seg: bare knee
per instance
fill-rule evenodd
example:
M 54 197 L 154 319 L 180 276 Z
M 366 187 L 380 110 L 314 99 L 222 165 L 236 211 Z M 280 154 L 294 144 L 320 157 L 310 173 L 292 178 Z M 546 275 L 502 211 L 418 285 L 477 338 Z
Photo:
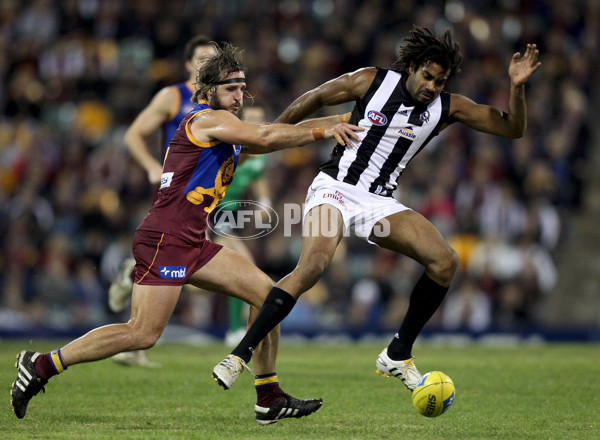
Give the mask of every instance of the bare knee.
M 151 334 L 148 334 L 144 336 L 144 337 L 140 339 L 140 345 L 139 349 L 145 350 L 150 348 L 154 346 L 160 337 L 160 333 L 155 333 Z
M 162 333 L 162 329 L 152 328 L 144 328 L 136 325 L 131 323 L 127 323 L 130 327 L 129 337 L 130 341 L 129 346 L 130 344 L 129 350 L 143 350 L 148 349 L 154 346 L 160 337 Z
M 446 287 L 450 286 L 453 278 L 458 268 L 459 262 L 460 260 L 458 255 L 454 249 L 448 247 L 447 252 L 433 264 L 429 265 L 427 268 L 428 275 L 439 284 Z
M 300 296 L 304 292 L 308 290 L 316 284 L 328 266 L 330 261 L 329 257 L 325 255 L 315 255 L 311 258 L 308 258 L 303 261 L 301 260 L 291 274 L 287 278 L 286 282 L 290 287 L 289 293 L 296 297 Z
M 252 284 L 252 290 L 243 292 L 244 296 L 241 298 L 252 307 L 258 309 L 260 309 L 266 297 L 272 288 L 275 284 L 274 281 L 265 274 L 263 278 Z

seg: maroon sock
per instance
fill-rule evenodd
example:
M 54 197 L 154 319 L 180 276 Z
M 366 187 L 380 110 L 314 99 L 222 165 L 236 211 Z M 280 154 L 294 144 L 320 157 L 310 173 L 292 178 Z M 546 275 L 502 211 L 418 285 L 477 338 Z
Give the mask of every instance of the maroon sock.
M 34 363 L 34 367 L 36 371 L 42 378 L 47 380 L 58 373 L 54 367 L 51 361 L 49 353 L 41 354 L 35 359 Z
M 257 396 L 257 405 L 268 408 L 272 406 L 279 401 L 282 397 L 283 392 L 278 383 L 274 383 L 256 388 Z

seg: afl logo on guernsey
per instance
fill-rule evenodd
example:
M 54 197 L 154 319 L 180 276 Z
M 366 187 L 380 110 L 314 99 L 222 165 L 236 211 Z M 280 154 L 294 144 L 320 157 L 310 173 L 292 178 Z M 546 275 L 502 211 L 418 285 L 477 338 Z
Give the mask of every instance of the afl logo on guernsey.
M 387 117 L 383 114 L 377 111 L 373 110 L 372 110 L 368 112 L 367 117 L 369 120 L 373 125 L 382 126 L 387 124 Z

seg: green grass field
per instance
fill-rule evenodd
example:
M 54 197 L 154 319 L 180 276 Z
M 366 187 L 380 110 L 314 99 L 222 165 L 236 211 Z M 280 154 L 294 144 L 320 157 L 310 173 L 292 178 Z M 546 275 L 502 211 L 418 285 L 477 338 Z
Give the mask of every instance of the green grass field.
M 31 401 L 26 417 L 18 421 L 10 406 L 10 389 L 15 377 L 15 354 L 24 348 L 46 351 L 61 345 L 60 341 L 20 342 L 0 341 L 0 383 L 4 396 L 0 418 L 1 437 L 8 439 L 381 439 L 404 438 L 414 440 L 445 439 L 595 439 L 600 439 L 600 348 L 595 345 L 552 345 L 508 348 L 458 347 L 448 348 L 420 345 L 415 350 L 419 371 L 443 370 L 455 381 L 456 400 L 448 412 L 437 418 L 429 419 L 419 415 L 412 406 L 410 394 L 396 378 L 385 379 L 374 373 L 375 358 L 383 345 L 354 344 L 338 346 L 281 344 L 277 372 L 283 389 L 298 398 L 323 397 L 325 403 L 319 412 L 306 418 L 283 420 L 274 425 L 260 427 L 254 420 L 255 394 L 251 375 L 245 374 L 231 390 L 224 391 L 214 383 L 210 375 L 213 366 L 229 352 L 221 345 L 194 347 L 178 345 L 159 345 L 151 350 L 150 357 L 162 366 L 153 370 L 119 366 L 110 360 L 74 366 L 47 385 L 45 394 L 40 394 Z

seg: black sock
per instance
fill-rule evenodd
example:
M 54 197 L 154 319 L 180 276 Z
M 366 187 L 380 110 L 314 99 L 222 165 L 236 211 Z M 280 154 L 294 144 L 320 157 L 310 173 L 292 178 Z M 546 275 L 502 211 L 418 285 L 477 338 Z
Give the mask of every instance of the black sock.
M 242 358 L 245 362 L 249 362 L 252 356 L 254 349 L 270 331 L 286 317 L 295 305 L 296 301 L 290 294 L 279 288 L 273 287 L 267 296 L 253 323 L 242 340 L 231 353 Z
M 388 356 L 393 360 L 404 360 L 412 357 L 412 349 L 414 342 L 422 329 L 438 308 L 442 302 L 449 288 L 440 285 L 430 278 L 424 273 L 419 280 L 412 291 L 408 309 L 399 329 L 394 338 L 388 347 Z

